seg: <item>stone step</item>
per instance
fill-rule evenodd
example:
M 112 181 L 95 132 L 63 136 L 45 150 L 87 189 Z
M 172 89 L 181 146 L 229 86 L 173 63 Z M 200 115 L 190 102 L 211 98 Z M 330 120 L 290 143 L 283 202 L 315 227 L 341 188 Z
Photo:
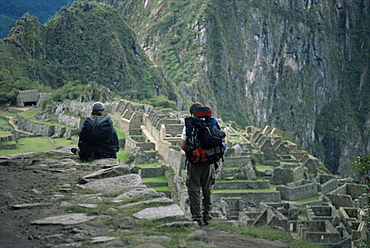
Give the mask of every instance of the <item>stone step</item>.
M 137 164 L 134 168 L 138 170 L 139 173 L 142 178 L 147 177 L 159 177 L 165 175 L 165 166 L 160 165 L 154 166 L 149 166 Z

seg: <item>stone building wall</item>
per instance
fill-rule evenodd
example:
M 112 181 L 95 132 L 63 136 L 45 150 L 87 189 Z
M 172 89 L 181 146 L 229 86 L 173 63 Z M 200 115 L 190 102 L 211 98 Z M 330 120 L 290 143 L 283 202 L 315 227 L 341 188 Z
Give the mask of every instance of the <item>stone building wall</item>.
M 24 117 L 20 116 L 18 116 L 17 119 L 17 125 L 19 129 L 24 131 L 33 133 L 37 135 L 46 136 L 52 136 L 54 133 L 55 126 L 52 126 L 40 123 L 36 123 L 31 121 Z
M 36 123 L 31 121 L 26 118 L 21 116 L 17 116 L 17 125 L 20 130 L 27 132 L 32 133 L 35 135 L 57 138 L 64 137 L 69 138 L 72 136 L 70 135 L 75 135 L 79 133 L 79 129 L 78 129 L 71 127 L 56 125 L 49 125 L 41 123 Z
M 284 165 L 276 168 L 275 167 L 273 176 L 272 181 L 275 184 L 285 184 L 302 180 L 303 178 L 304 173 L 305 169 L 304 167 L 299 165 L 300 164 L 296 164 L 294 165 Z
M 316 183 L 310 182 L 301 181 L 299 182 L 294 183 L 287 185 L 281 185 L 277 186 L 276 190 L 281 192 L 281 199 L 286 200 L 295 200 L 307 197 L 317 194 L 317 190 L 318 188 Z

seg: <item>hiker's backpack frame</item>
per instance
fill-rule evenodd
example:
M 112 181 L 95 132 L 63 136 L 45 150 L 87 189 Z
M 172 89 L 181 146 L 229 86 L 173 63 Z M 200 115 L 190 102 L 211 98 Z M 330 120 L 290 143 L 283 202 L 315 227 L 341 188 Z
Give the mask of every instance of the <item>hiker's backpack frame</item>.
M 220 128 L 217 122 L 214 123 L 214 126 L 211 125 L 211 119 L 212 111 L 210 108 L 203 106 L 199 106 L 194 109 L 192 117 L 185 117 L 186 137 L 186 145 L 185 152 L 187 161 L 193 164 L 207 163 L 208 164 L 217 163 L 221 158 L 223 162 L 224 147 L 222 141 L 226 135 Z

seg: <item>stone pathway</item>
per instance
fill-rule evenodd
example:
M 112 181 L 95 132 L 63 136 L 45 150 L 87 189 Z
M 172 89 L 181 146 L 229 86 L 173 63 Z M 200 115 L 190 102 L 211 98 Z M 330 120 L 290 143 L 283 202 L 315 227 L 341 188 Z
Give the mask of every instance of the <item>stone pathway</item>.
M 236 236 L 222 232 L 211 227 L 200 227 L 185 217 L 180 207 L 162 193 L 156 191 L 145 186 L 138 175 L 129 173 L 128 167 L 113 159 L 107 159 L 97 160 L 91 163 L 81 163 L 74 155 L 69 152 L 71 147 L 64 148 L 42 154 L 31 153 L 0 157 L 0 237 L 1 248 L 48 247 L 164 247 L 161 243 L 171 243 L 178 247 L 226 247 L 224 240 L 228 237 L 236 243 L 240 239 L 239 246 L 233 247 L 244 247 L 249 238 Z M 266 241 L 256 241 L 261 243 L 261 247 L 282 247 L 281 243 Z M 173 237 L 171 233 L 179 230 L 186 233 L 185 238 L 180 240 L 174 239 L 178 234 Z M 220 234 L 224 235 L 225 239 L 219 239 Z M 147 230 L 142 234 L 143 227 Z

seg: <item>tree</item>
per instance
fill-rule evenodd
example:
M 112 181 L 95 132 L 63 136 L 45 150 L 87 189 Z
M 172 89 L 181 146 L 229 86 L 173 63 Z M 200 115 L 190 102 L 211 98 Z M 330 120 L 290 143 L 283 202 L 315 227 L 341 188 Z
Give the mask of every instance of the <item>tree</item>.
M 370 189 L 369 191 L 370 185 L 370 180 L 369 176 L 370 172 L 370 156 L 366 155 L 361 155 L 363 156 L 358 157 L 357 161 L 356 161 L 351 165 L 364 180 L 364 183 L 369 187 L 368 189 L 368 193 L 366 197 L 367 204 L 370 205 L 370 195 L 369 197 Z

